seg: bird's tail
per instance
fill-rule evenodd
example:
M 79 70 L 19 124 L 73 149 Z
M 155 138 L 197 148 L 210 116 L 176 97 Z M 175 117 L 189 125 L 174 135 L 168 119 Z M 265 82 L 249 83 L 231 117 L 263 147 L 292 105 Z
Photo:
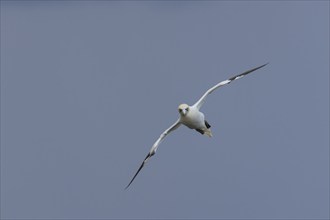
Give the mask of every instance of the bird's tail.
M 212 137 L 212 133 L 210 128 L 209 128 L 205 130 L 204 131 L 204 135 L 207 135 L 208 137 Z

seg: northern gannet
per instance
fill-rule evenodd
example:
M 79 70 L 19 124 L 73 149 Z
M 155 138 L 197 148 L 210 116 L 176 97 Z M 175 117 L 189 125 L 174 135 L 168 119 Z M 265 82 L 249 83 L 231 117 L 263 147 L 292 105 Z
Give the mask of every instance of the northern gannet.
M 176 122 L 163 132 L 153 145 L 137 171 L 125 189 L 129 187 L 146 163 L 156 152 L 160 144 L 163 140 L 168 134 L 176 129 L 182 124 L 186 126 L 191 129 L 194 129 L 203 135 L 206 135 L 212 138 L 212 134 L 210 129 L 210 125 L 205 119 L 204 114 L 200 110 L 207 96 L 215 90 L 220 87 L 230 83 L 235 80 L 239 79 L 248 74 L 267 65 L 268 63 L 257 67 L 246 71 L 242 73 L 221 82 L 217 84 L 205 92 L 203 95 L 194 105 L 190 106 L 187 104 L 180 104 L 178 109 L 180 116 L 176 121 Z

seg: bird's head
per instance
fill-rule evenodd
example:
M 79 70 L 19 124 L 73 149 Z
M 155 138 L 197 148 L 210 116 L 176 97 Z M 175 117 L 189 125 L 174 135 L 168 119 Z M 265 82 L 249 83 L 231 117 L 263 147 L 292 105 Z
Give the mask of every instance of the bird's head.
M 185 104 L 180 104 L 178 108 L 178 110 L 181 116 L 184 116 L 188 113 L 189 109 L 189 105 Z

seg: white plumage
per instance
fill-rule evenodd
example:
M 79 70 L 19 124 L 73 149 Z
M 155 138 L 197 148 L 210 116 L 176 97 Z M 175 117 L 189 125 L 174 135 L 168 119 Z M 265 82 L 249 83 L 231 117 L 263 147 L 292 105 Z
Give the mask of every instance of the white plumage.
M 211 137 L 212 133 L 210 129 L 211 126 L 209 124 L 205 119 L 204 114 L 200 110 L 205 101 L 206 97 L 218 88 L 240 78 L 241 78 L 250 73 L 265 66 L 265 64 L 258 67 L 251 69 L 240 74 L 223 81 L 217 84 L 205 92 L 201 98 L 193 105 L 191 106 L 184 104 L 179 105 L 178 109 L 180 116 L 175 123 L 163 132 L 153 145 L 150 150 L 146 157 L 143 161 L 141 165 L 125 189 L 129 187 L 136 177 L 145 164 L 156 152 L 160 144 L 163 140 L 168 134 L 176 129 L 182 124 L 186 126 L 191 129 L 194 129 L 200 133 L 207 136 Z

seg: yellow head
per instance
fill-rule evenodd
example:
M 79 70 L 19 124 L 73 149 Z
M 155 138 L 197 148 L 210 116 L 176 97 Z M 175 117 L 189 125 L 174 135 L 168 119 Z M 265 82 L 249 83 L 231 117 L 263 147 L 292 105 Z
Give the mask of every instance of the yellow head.
M 178 110 L 181 116 L 184 116 L 188 113 L 189 109 L 189 105 L 185 104 L 180 104 L 178 108 Z

